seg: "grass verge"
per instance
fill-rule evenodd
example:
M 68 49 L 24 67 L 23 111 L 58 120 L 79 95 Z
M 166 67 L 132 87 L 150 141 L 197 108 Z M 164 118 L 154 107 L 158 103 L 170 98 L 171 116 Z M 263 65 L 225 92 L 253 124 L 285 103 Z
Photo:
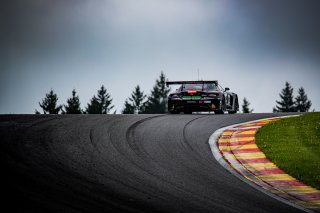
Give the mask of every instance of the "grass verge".
M 268 159 L 275 163 L 276 165 L 287 173 L 306 184 L 314 187 L 320 190 L 320 113 L 308 113 L 301 116 L 282 119 L 278 121 L 272 122 L 262 127 L 258 132 L 256 136 L 256 142 L 259 148 L 264 152 Z

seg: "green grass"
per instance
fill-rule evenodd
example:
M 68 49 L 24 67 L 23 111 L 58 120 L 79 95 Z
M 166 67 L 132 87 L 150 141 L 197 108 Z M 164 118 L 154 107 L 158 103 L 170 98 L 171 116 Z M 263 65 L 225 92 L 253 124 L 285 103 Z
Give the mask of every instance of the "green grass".
M 286 118 L 268 124 L 262 127 L 258 132 L 256 136 L 257 146 L 264 152 L 268 159 L 275 163 L 280 168 L 290 175 L 315 188 L 320 189 L 320 112 L 315 113 L 308 113 L 302 116 Z

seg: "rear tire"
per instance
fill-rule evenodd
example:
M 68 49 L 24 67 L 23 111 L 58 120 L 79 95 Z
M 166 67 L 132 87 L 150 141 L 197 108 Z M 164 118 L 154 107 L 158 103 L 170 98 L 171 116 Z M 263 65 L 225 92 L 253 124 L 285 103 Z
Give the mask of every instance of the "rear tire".
M 181 112 L 177 111 L 169 111 L 171 115 L 172 114 L 179 114 Z
M 237 113 L 237 112 L 239 108 L 238 98 L 237 95 L 235 99 L 234 110 L 228 111 L 229 114 L 233 114 Z
M 238 112 L 236 111 L 228 111 L 229 114 L 236 114 Z
M 224 111 L 222 110 L 215 110 L 214 113 L 217 114 L 224 114 Z
M 225 99 L 223 95 L 223 97 L 221 103 L 221 109 L 219 110 L 214 110 L 215 114 L 224 114 L 224 112 L 226 109 Z

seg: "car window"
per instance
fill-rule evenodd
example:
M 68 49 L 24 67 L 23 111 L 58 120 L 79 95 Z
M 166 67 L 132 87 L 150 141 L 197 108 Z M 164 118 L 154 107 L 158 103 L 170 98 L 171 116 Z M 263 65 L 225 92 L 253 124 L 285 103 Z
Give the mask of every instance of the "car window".
M 185 91 L 186 90 L 202 90 L 202 84 L 186 84 L 182 86 L 181 89 L 181 90 Z
M 220 85 L 218 85 L 219 89 L 219 90 L 224 91 L 223 87 Z
M 219 86 L 215 83 L 210 83 L 208 84 L 185 84 L 181 86 L 180 86 L 179 90 L 181 91 L 190 90 L 217 90 L 221 89 L 220 86 L 219 84 Z
M 209 84 L 205 84 L 204 86 L 204 90 L 217 90 L 218 89 L 216 84 L 215 83 L 211 83 Z

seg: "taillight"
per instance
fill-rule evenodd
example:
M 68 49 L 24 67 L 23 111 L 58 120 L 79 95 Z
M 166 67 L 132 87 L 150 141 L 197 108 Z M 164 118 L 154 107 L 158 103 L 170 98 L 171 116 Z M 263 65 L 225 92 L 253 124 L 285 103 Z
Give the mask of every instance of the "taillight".
M 190 94 L 196 94 L 198 92 L 195 90 L 187 90 L 187 93 Z

